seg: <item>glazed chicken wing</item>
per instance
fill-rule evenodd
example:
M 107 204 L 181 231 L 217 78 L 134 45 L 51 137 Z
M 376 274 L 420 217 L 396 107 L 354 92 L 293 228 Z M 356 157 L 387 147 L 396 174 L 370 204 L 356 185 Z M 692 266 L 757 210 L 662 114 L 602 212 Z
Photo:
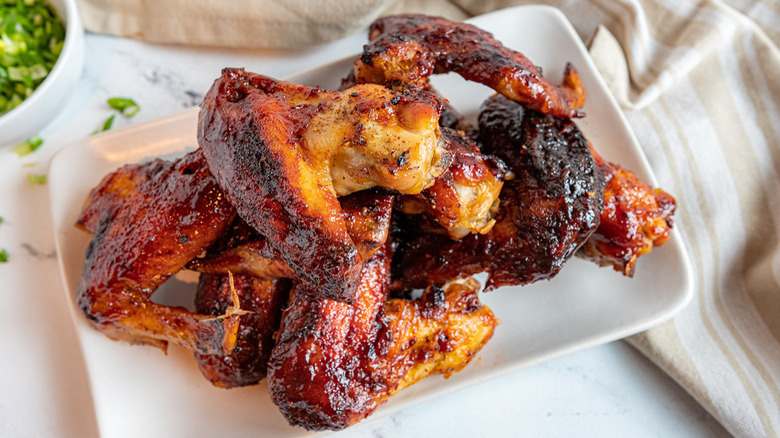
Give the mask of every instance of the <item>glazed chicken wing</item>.
M 438 120 L 442 106 L 436 97 L 424 91 L 403 94 L 372 84 L 359 85 L 343 92 L 329 91 L 275 80 L 238 69 L 225 69 L 207 94 L 201 106 L 198 137 L 212 172 L 241 217 L 264 237 L 302 281 L 312 285 L 318 296 L 351 302 L 360 273 L 361 259 L 347 232 L 337 197 L 380 185 L 402 193 L 415 194 L 430 186 L 449 164 L 446 152 L 439 144 Z
M 457 281 L 440 288 L 430 288 L 419 301 L 396 299 L 385 301 L 388 291 L 390 254 L 389 245 L 382 248 L 364 264 L 357 296 L 352 305 L 324 299 L 310 299 L 311 294 L 293 290 L 289 307 L 285 310 L 277 342 L 268 365 L 268 386 L 273 400 L 290 423 L 312 430 L 344 428 L 364 418 L 396 392 L 431 374 L 440 373 L 448 375 L 465 367 L 491 336 L 497 322 L 491 311 L 479 303 L 476 294 L 479 285 L 472 280 Z
M 195 358 L 203 375 L 216 386 L 228 388 L 256 384 L 266 376 L 267 363 L 274 345 L 273 335 L 279 326 L 282 309 L 287 300 L 290 287 L 290 280 L 264 280 L 249 275 L 211 274 L 205 273 L 201 275 L 195 300 L 197 313 L 216 316 L 223 315 L 237 300 L 240 304 L 241 312 L 235 347 L 227 354 L 208 354 L 195 352 Z
M 105 176 L 101 182 L 94 188 L 89 193 L 76 224 L 78 228 L 93 234 L 96 232 L 101 219 L 106 212 L 115 210 L 139 191 L 140 187 L 147 183 L 149 179 L 165 171 L 171 164 L 163 159 L 156 159 L 149 162 L 130 164 L 124 166 Z M 189 165 L 191 170 L 201 162 L 205 160 L 193 160 Z
M 398 208 L 405 213 L 412 214 L 426 212 L 455 239 L 459 239 L 469 234 L 483 234 L 489 232 L 495 222 L 494 218 L 499 206 L 499 194 L 501 190 L 506 167 L 502 161 L 493 156 L 482 154 L 474 141 L 463 133 L 449 128 L 442 128 L 442 136 L 446 141 L 447 147 L 453 157 L 453 161 L 445 173 L 440 176 L 431 187 L 416 195 L 401 196 L 398 200 Z
M 208 251 L 206 257 L 196 259 L 187 266 L 210 273 L 202 273 L 195 302 L 197 311 L 204 314 L 221 315 L 232 305 L 234 300 L 238 301 L 242 311 L 235 349 L 228 354 L 194 354 L 203 375 L 217 387 L 234 387 L 254 384 L 265 377 L 267 365 L 274 343 L 273 335 L 279 327 L 280 316 L 290 290 L 290 282 L 283 280 L 266 280 L 276 276 L 289 277 L 292 273 L 287 265 L 271 252 L 261 250 L 266 242 L 238 217 L 234 223 Z M 394 196 L 362 191 L 340 199 L 347 228 L 362 257 L 369 259 L 387 240 Z M 237 296 L 233 298 L 233 290 Z
M 354 70 L 357 83 L 390 84 L 397 80 L 424 89 L 430 74 L 454 71 L 468 80 L 481 83 L 531 109 L 562 117 L 576 117 L 582 115 L 577 111 L 585 102 L 585 91 L 572 65 L 567 65 L 562 86 L 558 86 L 543 78 L 537 67 L 522 54 L 505 47 L 489 33 L 469 24 L 452 22 L 443 18 L 420 15 L 394 15 L 380 18 L 371 25 L 369 33 L 370 42 L 365 46 L 361 58 L 355 61 Z
M 257 234 L 238 217 L 233 225 L 216 244 L 212 246 L 204 257 L 194 259 L 186 266 L 190 269 L 206 273 L 225 273 L 229 272 L 249 275 L 264 279 L 285 278 L 297 278 L 289 266 L 270 246 L 265 238 Z M 366 191 L 362 191 L 339 199 L 346 228 L 362 259 L 368 259 L 387 240 L 394 196 Z
M 623 168 L 617 164 L 606 161 L 594 151 L 593 154 L 607 181 L 604 196 L 604 207 L 601 213 L 599 227 L 578 252 L 578 256 L 591 260 L 602 266 L 610 266 L 628 276 L 633 276 L 638 257 L 651 252 L 654 247 L 660 246 L 668 239 L 672 226 L 672 216 L 676 208 L 676 203 L 673 197 L 659 188 L 654 189 L 640 179 L 632 172 Z
M 479 116 L 479 128 L 484 152 L 498 156 L 515 176 L 505 181 L 500 197 L 501 201 L 493 228 L 488 234 L 467 236 L 457 242 L 408 225 L 400 229 L 398 237 L 400 242 L 394 265 L 395 288 L 404 289 L 424 287 L 429 284 L 440 284 L 452 278 L 482 272 L 490 273 L 486 289 L 493 289 L 503 285 L 524 284 L 553 277 L 597 228 L 603 203 L 604 179 L 593 158 L 587 141 L 573 122 L 527 109 L 498 94 L 484 104 Z
M 238 316 L 232 306 L 221 316 L 200 315 L 182 308 L 165 306 L 150 301 L 152 293 L 171 276 L 212 244 L 232 220 L 235 212 L 204 165 L 203 153 L 196 151 L 174 162 L 153 161 L 146 164 L 126 167 L 104 179 L 90 196 L 97 204 L 86 209 L 79 220 L 85 228 L 95 228 L 95 235 L 87 248 L 83 274 L 76 293 L 77 304 L 94 327 L 110 338 L 134 343 L 149 344 L 164 348 L 171 342 L 204 353 L 233 351 L 238 326 Z M 127 191 L 113 189 L 123 186 Z M 131 182 L 118 184 L 120 180 Z
M 476 130 L 464 121 L 463 117 L 437 92 L 428 84 L 425 89 L 441 98 L 443 108 L 439 121 L 444 146 L 451 153 L 452 161 L 447 170 L 436 179 L 433 185 L 419 194 L 400 196 L 397 200 L 397 207 L 405 213 L 410 214 L 428 213 L 454 240 L 469 234 L 487 233 L 494 223 L 494 218 L 499 202 L 499 196 L 506 167 L 503 162 L 496 157 L 483 155 L 470 135 Z M 356 85 L 354 72 L 350 72 L 342 81 L 340 89 L 346 89 Z

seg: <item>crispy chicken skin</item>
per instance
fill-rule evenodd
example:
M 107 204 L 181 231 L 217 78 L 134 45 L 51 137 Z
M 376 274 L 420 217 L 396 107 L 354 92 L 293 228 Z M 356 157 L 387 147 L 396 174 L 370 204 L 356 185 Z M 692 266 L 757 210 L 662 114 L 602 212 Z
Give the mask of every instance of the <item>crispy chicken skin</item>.
M 95 234 L 103 214 L 107 211 L 112 211 L 138 192 L 140 187 L 155 175 L 165 170 L 171 163 L 161 159 L 155 159 L 149 162 L 128 164 L 105 176 L 101 182 L 90 191 L 75 225 L 82 230 Z M 191 170 L 201 162 L 205 160 L 195 160 L 189 165 Z
M 571 120 L 558 118 L 527 109 L 499 94 L 485 102 L 479 116 L 479 127 L 484 152 L 498 156 L 514 174 L 514 178 L 505 181 L 500 197 L 501 201 L 494 226 L 488 234 L 467 236 L 457 242 L 406 224 L 398 230 L 397 239 L 400 243 L 393 266 L 394 290 L 424 287 L 429 284 L 440 284 L 452 278 L 488 271 L 487 291 L 503 285 L 524 284 L 553 277 L 597 228 L 603 203 L 604 179 L 591 154 L 587 140 Z
M 118 175 L 144 175 L 145 182 L 134 184 L 138 187 L 121 202 L 110 202 L 111 195 L 102 205 L 105 209 L 81 216 L 84 227 L 97 222 L 95 234 L 86 251 L 83 275 L 76 292 L 76 302 L 94 328 L 113 339 L 165 348 L 171 342 L 203 353 L 226 352 L 233 350 L 239 319 L 232 308 L 221 316 L 199 315 L 182 308 L 160 305 L 151 301 L 151 294 L 172 275 L 213 243 L 236 214 L 203 164 L 203 153 L 196 151 L 174 162 L 153 161 L 147 164 L 129 167 Z M 107 177 L 94 193 L 111 192 L 110 187 L 115 187 L 113 176 Z
M 445 151 L 439 144 L 438 120 L 442 106 L 436 97 L 424 91 L 403 94 L 372 84 L 359 85 L 343 92 L 329 91 L 276 80 L 239 69 L 224 69 L 204 99 L 199 117 L 198 138 L 212 172 L 242 219 L 264 236 L 301 280 L 315 287 L 308 288 L 319 296 L 342 301 L 353 300 L 362 261 L 354 244 L 348 235 L 337 198 L 359 190 L 379 186 L 414 195 L 429 186 L 450 164 Z
M 279 327 L 279 319 L 290 288 L 289 281 L 268 281 L 252 275 L 234 275 L 234 286 L 241 304 L 241 310 L 250 313 L 242 314 L 236 347 L 232 353 L 227 355 L 214 355 L 195 354 L 204 375 L 217 386 L 230 387 L 254 384 L 264 377 L 268 360 L 274 344 L 273 335 Z M 208 250 L 217 254 L 216 258 L 203 262 L 200 266 L 222 274 L 202 273 L 196 300 L 197 312 L 221 316 L 232 303 L 229 273 L 248 265 L 253 267 L 248 271 L 259 271 L 258 259 L 250 258 L 232 266 L 219 263 L 220 257 L 224 262 L 226 253 L 233 257 L 239 257 L 234 248 L 248 248 L 263 241 L 244 224 L 238 218 L 229 231 Z M 340 199 L 345 220 L 351 237 L 356 243 L 364 258 L 368 259 L 386 243 L 394 196 L 364 191 Z M 269 257 L 261 266 L 271 263 L 283 263 Z
M 444 174 L 437 178 L 434 185 L 417 195 L 409 195 L 398 197 L 398 208 L 405 213 L 412 214 L 427 212 L 437 223 L 443 227 L 453 239 L 459 239 L 469 234 L 483 234 L 489 232 L 495 222 L 494 218 L 499 206 L 499 194 L 501 190 L 506 167 L 500 159 L 490 155 L 483 155 L 474 141 L 464 133 L 450 128 L 442 128 L 442 135 L 453 158 L 453 162 Z
M 310 299 L 312 294 L 293 289 L 290 306 L 284 312 L 278 339 L 268 366 L 268 386 L 273 400 L 290 423 L 310 430 L 341 429 L 363 419 L 395 392 L 429 375 L 436 373 L 450 374 L 465 367 L 491 336 L 497 321 L 490 310 L 479 303 L 476 294 L 479 285 L 472 280 L 459 281 L 426 291 L 419 301 L 396 299 L 385 301 L 388 291 L 390 253 L 387 244 L 364 264 L 356 299 L 352 305 L 324 299 Z
M 225 273 L 230 272 L 250 275 L 265 279 L 282 278 L 295 278 L 295 275 L 287 264 L 272 249 L 266 239 L 256 233 L 238 217 L 236 222 L 217 244 L 213 245 L 204 257 L 195 259 L 186 266 L 190 269 L 210 273 Z M 367 191 L 362 191 L 339 199 L 346 228 L 362 259 L 367 259 L 387 240 L 394 196 Z
M 632 172 L 623 168 L 619 165 L 605 160 L 593 150 L 593 154 L 607 181 L 604 196 L 604 207 L 601 213 L 599 226 L 595 233 L 587 240 L 577 255 L 595 262 L 601 266 L 610 266 L 628 276 L 633 276 L 638 257 L 651 252 L 654 247 L 660 246 L 668 239 L 673 224 L 672 216 L 676 209 L 676 203 L 673 197 L 659 188 L 654 189 L 640 179 Z
M 267 365 L 274 344 L 273 335 L 279 326 L 282 309 L 287 300 L 291 284 L 289 280 L 264 280 L 246 275 L 210 274 L 201 274 L 195 301 L 197 313 L 217 316 L 225 314 L 228 308 L 234 305 L 232 294 L 234 291 L 240 304 L 241 313 L 235 348 L 228 354 L 206 354 L 195 352 L 195 358 L 203 375 L 215 386 L 229 388 L 256 384 L 265 377 Z
M 585 102 L 585 91 L 574 68 L 567 64 L 562 85 L 558 86 L 543 78 L 537 67 L 521 53 L 506 48 L 489 33 L 469 24 L 452 22 L 443 18 L 420 15 L 394 15 L 380 18 L 371 25 L 369 32 L 370 42 L 364 46 L 363 55 L 354 63 L 354 72 L 357 83 L 389 84 L 398 81 L 423 88 L 432 73 L 455 72 L 468 80 L 483 84 L 531 109 L 561 117 L 576 117 L 582 115 L 577 111 Z

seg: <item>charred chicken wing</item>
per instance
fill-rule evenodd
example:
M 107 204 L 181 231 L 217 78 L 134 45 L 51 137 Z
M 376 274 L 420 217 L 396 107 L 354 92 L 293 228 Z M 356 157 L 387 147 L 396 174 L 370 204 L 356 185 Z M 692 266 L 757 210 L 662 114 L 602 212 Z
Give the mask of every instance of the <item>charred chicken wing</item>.
M 537 67 L 522 54 L 505 47 L 489 33 L 469 24 L 452 22 L 443 18 L 420 15 L 394 15 L 380 18 L 371 25 L 369 33 L 370 42 L 364 48 L 363 54 L 354 64 L 355 80 L 360 83 L 392 84 L 395 80 L 424 89 L 430 75 L 435 73 L 454 72 L 469 80 L 483 84 L 531 109 L 561 117 L 576 117 L 581 115 L 577 110 L 585 103 L 585 93 L 575 69 L 570 65 L 565 68 L 563 85 L 558 86 L 543 78 Z
M 488 234 L 467 236 L 458 241 L 409 226 L 400 228 L 398 239 L 401 243 L 394 264 L 395 288 L 404 289 L 424 287 L 429 284 L 440 284 L 452 278 L 485 271 L 490 274 L 486 288 L 493 289 L 503 285 L 524 284 L 552 277 L 597 228 L 603 203 L 604 179 L 591 154 L 587 141 L 573 122 L 527 109 L 498 94 L 484 104 L 479 117 L 479 128 L 484 151 L 497 156 L 505 162 L 514 177 L 505 182 L 500 196 L 501 200 L 495 224 Z
M 290 304 L 284 313 L 278 339 L 268 366 L 268 386 L 273 400 L 290 423 L 312 430 L 344 428 L 364 418 L 394 393 L 429 375 L 436 373 L 450 374 L 463 368 L 489 339 L 497 322 L 490 310 L 479 303 L 476 294 L 479 285 L 471 279 L 448 283 L 442 288 L 430 288 L 419 301 L 396 299 L 385 301 L 388 292 L 390 255 L 388 245 L 381 249 L 364 264 L 356 299 L 352 305 L 325 299 L 311 299 L 311 293 L 300 293 L 297 287 L 310 287 L 300 283 L 293 291 Z
M 81 219 L 82 225 L 88 228 L 95 224 L 95 234 L 87 249 L 82 278 L 77 289 L 76 302 L 93 326 L 110 338 L 135 343 L 155 345 L 164 349 L 169 341 L 203 353 L 228 352 L 234 349 L 239 318 L 233 306 L 220 316 L 200 315 L 182 308 L 165 306 L 150 301 L 152 293 L 173 274 L 211 245 L 228 225 L 235 213 L 203 163 L 203 154 L 199 150 L 173 162 L 153 161 L 147 164 L 126 167 L 117 174 L 108 176 L 93 192 L 92 196 L 103 208 L 87 208 Z M 124 187 L 136 187 L 120 196 L 121 191 L 111 191 L 117 180 L 129 176 L 133 183 Z M 99 194 L 110 193 L 104 199 Z
M 610 266 L 628 276 L 633 276 L 638 257 L 651 252 L 654 247 L 660 246 L 668 239 L 672 226 L 672 216 L 676 208 L 676 203 L 673 197 L 659 188 L 654 189 L 640 179 L 632 172 L 623 168 L 617 164 L 606 161 L 594 151 L 593 154 L 607 181 L 604 196 L 604 207 L 601 213 L 599 227 L 578 252 L 578 256 L 591 260 L 602 266 Z
M 442 106 L 436 97 L 424 91 L 402 94 L 374 84 L 359 85 L 343 92 L 330 91 L 279 81 L 238 69 L 225 69 L 207 94 L 201 106 L 198 137 L 212 172 L 242 219 L 264 236 L 301 280 L 316 287 L 309 288 L 319 296 L 344 301 L 352 301 L 361 268 L 361 258 L 347 232 L 337 197 L 376 186 L 386 187 L 402 193 L 415 194 L 430 186 L 449 164 L 445 150 L 439 144 L 438 120 Z

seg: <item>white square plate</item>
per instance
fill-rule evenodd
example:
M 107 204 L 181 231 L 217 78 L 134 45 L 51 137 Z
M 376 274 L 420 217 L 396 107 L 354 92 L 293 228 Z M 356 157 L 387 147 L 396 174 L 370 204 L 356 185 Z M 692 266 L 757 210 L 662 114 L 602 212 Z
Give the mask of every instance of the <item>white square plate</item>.
M 481 296 L 502 321 L 493 338 L 468 368 L 447 380 L 435 375 L 396 395 L 373 415 L 382 415 L 516 370 L 535 362 L 630 335 L 668 319 L 693 297 L 692 272 L 679 235 L 676 230 L 665 245 L 639 260 L 636 276 L 631 280 L 614 271 L 577 259 L 570 261 L 555 279 L 523 287 L 509 287 Z M 90 328 L 80 311 L 72 306 L 74 321 L 87 366 L 101 436 L 105 438 L 160 436 L 217 436 L 229 429 L 234 436 L 298 436 L 306 432 L 289 426 L 269 398 L 266 384 L 231 390 L 214 388 L 200 374 L 190 352 L 172 346 L 167 356 L 156 349 L 113 342 Z M 158 156 L 175 156 L 198 145 L 195 135 L 197 108 L 174 116 L 85 139 L 67 146 L 52 160 L 49 178 L 56 243 L 68 299 L 71 304 L 81 273 L 84 250 L 90 237 L 73 226 L 88 191 L 107 173 L 124 164 Z M 586 117 L 577 122 L 602 155 L 627 167 L 651 184 L 657 183 L 631 131 L 572 26 L 557 9 L 532 6 L 508 9 L 478 17 L 469 22 L 493 33 L 504 44 L 524 53 L 554 81 L 559 81 L 567 60 L 576 66 L 587 91 Z M 474 117 L 481 102 L 491 94 L 491 90 L 449 75 L 435 78 L 433 85 L 465 115 Z M 333 88 L 350 68 L 354 56 L 289 78 L 299 82 Z

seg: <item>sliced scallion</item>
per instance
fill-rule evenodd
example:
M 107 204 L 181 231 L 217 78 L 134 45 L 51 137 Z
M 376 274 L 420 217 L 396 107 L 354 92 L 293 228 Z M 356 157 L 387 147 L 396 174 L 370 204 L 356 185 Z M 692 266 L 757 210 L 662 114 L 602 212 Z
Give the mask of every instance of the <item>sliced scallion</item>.
M 27 98 L 42 83 L 53 67 L 63 47 L 65 35 L 65 29 L 61 20 L 52 6 L 46 0 L 2 0 L 0 10 L 0 116 L 14 108 Z
M 42 174 L 36 174 L 28 173 L 27 177 L 29 185 L 42 185 L 47 183 L 47 176 Z
M 44 143 L 41 137 L 36 135 L 25 141 L 16 145 L 11 149 L 21 157 L 29 154 L 33 152 L 40 147 Z

